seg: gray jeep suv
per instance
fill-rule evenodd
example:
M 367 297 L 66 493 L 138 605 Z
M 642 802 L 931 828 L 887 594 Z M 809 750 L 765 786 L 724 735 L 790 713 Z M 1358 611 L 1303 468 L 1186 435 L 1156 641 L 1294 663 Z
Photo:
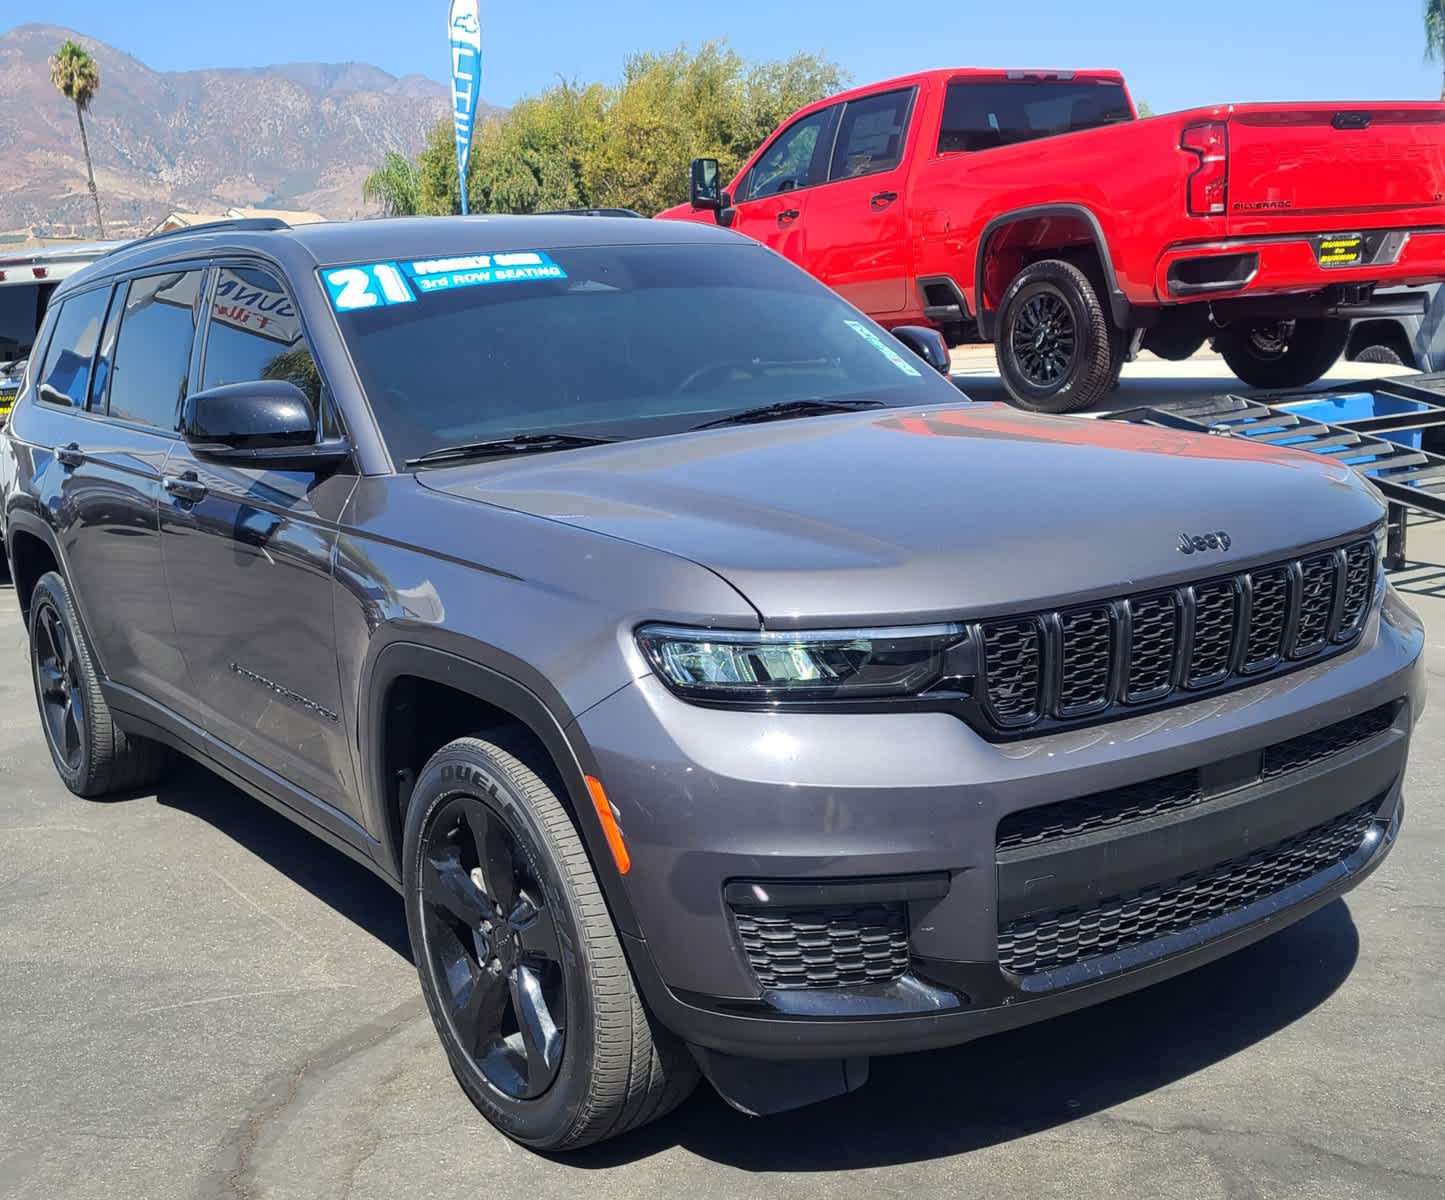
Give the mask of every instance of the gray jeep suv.
M 188 754 L 375 870 L 402 892 L 422 988 L 454 1072 L 477 1107 L 509 1136 L 536 1148 L 574 1147 L 634 1128 L 677 1105 L 701 1073 L 742 1110 L 770 1113 L 858 1087 L 871 1056 L 952 1044 L 1131 991 L 1229 952 L 1327 903 L 1379 865 L 1400 829 L 1407 744 L 1423 698 L 1421 625 L 1382 578 L 1380 499 L 1349 469 L 1275 447 L 970 404 L 938 373 L 938 343 L 917 330 L 885 331 L 771 251 L 728 231 L 694 224 L 539 216 L 379 221 L 294 228 L 254 221 L 154 238 L 112 254 L 56 293 L 7 433 L 6 548 L 28 627 L 39 712 L 59 775 L 81 797 L 152 786 L 173 750 Z

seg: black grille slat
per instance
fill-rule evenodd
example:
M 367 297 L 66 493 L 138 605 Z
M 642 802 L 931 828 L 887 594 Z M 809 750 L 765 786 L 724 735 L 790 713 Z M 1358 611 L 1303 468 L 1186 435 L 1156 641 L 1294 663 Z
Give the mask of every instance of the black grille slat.
M 1382 734 L 1393 725 L 1398 706 L 1393 703 L 1269 747 L 1264 752 L 1261 773 L 1264 778 L 1271 778 L 1312 765 Z
M 1251 603 L 1244 664 L 1245 672 L 1261 670 L 1277 663 L 1282 655 L 1284 638 L 1289 612 L 1289 578 L 1286 569 L 1276 569 L 1250 574 Z
M 1328 822 L 1255 853 L 1125 895 L 1112 897 L 1092 905 L 1034 915 L 1011 922 L 999 932 L 999 961 L 1002 968 L 1024 977 L 1090 959 L 1188 929 L 1241 908 L 1305 880 L 1338 863 L 1358 850 L 1374 818 L 1376 802 L 1372 801 Z
M 1007 725 L 1029 722 L 1038 715 L 1041 677 L 1041 629 L 1037 620 L 995 622 L 984 627 L 986 694 L 992 713 L 1000 723 Z
M 1049 727 L 1109 718 L 1126 705 L 1159 706 L 1246 682 L 1337 650 L 1357 637 L 1373 596 L 1377 562 L 1373 538 L 1338 549 L 1165 591 L 1116 598 L 1084 607 L 987 621 L 973 628 L 982 648 L 982 682 L 976 694 L 978 724 L 1014 738 L 1036 724 Z
M 862 906 L 786 909 L 736 908 L 733 914 L 740 941 L 759 983 L 768 991 L 857 986 L 887 982 L 901 978 L 910 967 L 906 909 L 900 902 Z
M 1187 687 L 1202 687 L 1221 680 L 1228 676 L 1233 658 L 1238 612 L 1239 590 L 1232 580 L 1199 586 L 1195 590 L 1195 616 L 1192 651 L 1186 681 Z
M 1303 657 L 1319 650 L 1326 642 L 1334 606 L 1337 577 L 1336 560 L 1333 553 L 1303 560 L 1301 564 L 1299 616 L 1292 654 L 1296 657 Z
M 999 824 L 995 841 L 998 850 L 1008 850 L 1113 827 L 1198 803 L 1202 798 L 1200 772 L 1193 770 L 1091 795 L 1017 811 L 1006 816 Z
M 1167 695 L 1176 682 L 1175 669 L 1179 651 L 1179 598 L 1174 592 L 1130 601 L 1130 634 L 1128 658 L 1126 701 L 1139 702 Z
M 1373 594 L 1375 577 L 1374 546 L 1372 542 L 1354 544 L 1345 550 L 1346 574 L 1339 639 L 1347 639 L 1356 633 Z
M 1065 614 L 1060 617 L 1061 651 L 1060 712 L 1067 716 L 1103 707 L 1108 702 L 1111 665 L 1114 651 L 1113 622 L 1109 608 L 1100 607 Z

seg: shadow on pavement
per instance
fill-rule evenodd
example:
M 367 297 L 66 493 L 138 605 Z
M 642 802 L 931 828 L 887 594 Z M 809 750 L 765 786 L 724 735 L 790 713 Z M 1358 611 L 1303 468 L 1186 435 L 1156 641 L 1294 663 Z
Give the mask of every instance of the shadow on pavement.
M 177 757 L 176 765 L 158 789 L 157 802 L 203 820 L 256 855 L 402 957 L 411 962 L 411 951 L 403 904 L 397 892 L 376 875 L 282 815 L 236 789 L 201 766 Z
M 643 1131 L 561 1159 L 570 1168 L 595 1169 L 641 1160 L 678 1145 L 705 1159 L 746 1171 L 821 1171 L 919 1162 L 1003 1143 L 1087 1116 L 1190 1076 L 1282 1030 L 1324 1002 L 1348 977 L 1358 956 L 1358 936 L 1347 906 L 1339 899 L 1304 920 L 1236 954 L 1135 994 L 1032 1026 L 941 1051 L 873 1060 L 870 1082 L 855 1094 L 779 1116 L 755 1121 L 731 1110 L 705 1084 L 677 1114 Z M 159 790 L 158 802 L 208 822 L 409 961 L 410 949 L 402 903 L 394 890 L 363 867 L 199 766 L 182 761 Z
M 1327 999 L 1349 975 L 1358 955 L 1357 931 L 1345 903 L 1338 900 L 1286 930 L 1211 965 L 1103 1005 L 954 1048 L 897 1058 L 874 1058 L 869 1084 L 850 1096 L 780 1116 L 755 1121 L 733 1111 L 705 1086 L 673 1117 L 633 1135 L 565 1158 L 566 1165 L 599 1169 L 642 1158 L 677 1144 L 701 1157 L 742 1170 L 808 1172 L 894 1165 L 950 1156 L 1024 1137 L 1105 1109 L 1180 1080 L 1248 1048 L 1296 1021 Z

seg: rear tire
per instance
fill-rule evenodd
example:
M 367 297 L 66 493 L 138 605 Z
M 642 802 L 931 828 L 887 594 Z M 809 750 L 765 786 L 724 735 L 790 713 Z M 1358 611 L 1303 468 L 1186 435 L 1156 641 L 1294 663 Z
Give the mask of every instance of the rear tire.
M 501 1133 L 538 1150 L 573 1150 L 635 1129 L 668 1113 L 688 1097 L 698 1081 L 697 1067 L 682 1043 L 653 1023 L 642 1004 L 585 849 L 550 777 L 551 765 L 537 761 L 525 744 L 501 736 L 457 739 L 437 752 L 421 773 L 405 815 L 403 875 L 408 924 L 422 989 L 454 1074 L 472 1103 Z
M 31 596 L 29 630 L 33 681 L 46 742 L 60 778 L 75 795 L 90 799 L 148 788 L 161 778 L 169 758 L 164 745 L 128 734 L 115 725 L 100 688 L 99 678 L 66 581 L 58 573 L 48 572 L 37 583 Z
M 1085 409 L 1103 399 L 1118 380 L 1126 341 L 1112 326 L 1093 284 L 1078 266 L 1053 258 L 1028 265 L 1015 277 L 1002 299 L 995 349 L 1001 376 L 1014 403 L 1025 410 L 1048 413 L 1066 413 Z
M 1375 344 L 1366 347 L 1354 356 L 1353 361 L 1376 364 L 1403 366 L 1413 366 L 1413 363 L 1406 363 L 1400 352 L 1391 346 L 1380 344 Z
M 1234 373 L 1244 382 L 1252 387 L 1270 390 L 1303 387 L 1316 381 L 1341 357 L 1349 336 L 1350 321 L 1336 318 L 1316 318 L 1291 321 L 1253 321 L 1232 323 L 1219 330 L 1215 337 L 1216 348 Z

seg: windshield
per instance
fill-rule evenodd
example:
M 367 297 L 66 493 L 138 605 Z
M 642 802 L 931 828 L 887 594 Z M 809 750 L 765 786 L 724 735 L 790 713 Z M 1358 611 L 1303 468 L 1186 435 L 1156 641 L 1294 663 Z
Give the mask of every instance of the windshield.
M 677 432 L 760 406 L 803 401 L 870 400 L 889 405 L 957 403 L 964 397 L 908 350 L 809 276 L 756 245 L 740 244 L 559 248 L 496 258 L 544 260 L 547 267 L 516 271 L 477 269 L 486 256 L 325 269 L 321 274 L 393 460 L 400 464 L 443 448 L 525 434 L 564 433 L 616 440 Z

